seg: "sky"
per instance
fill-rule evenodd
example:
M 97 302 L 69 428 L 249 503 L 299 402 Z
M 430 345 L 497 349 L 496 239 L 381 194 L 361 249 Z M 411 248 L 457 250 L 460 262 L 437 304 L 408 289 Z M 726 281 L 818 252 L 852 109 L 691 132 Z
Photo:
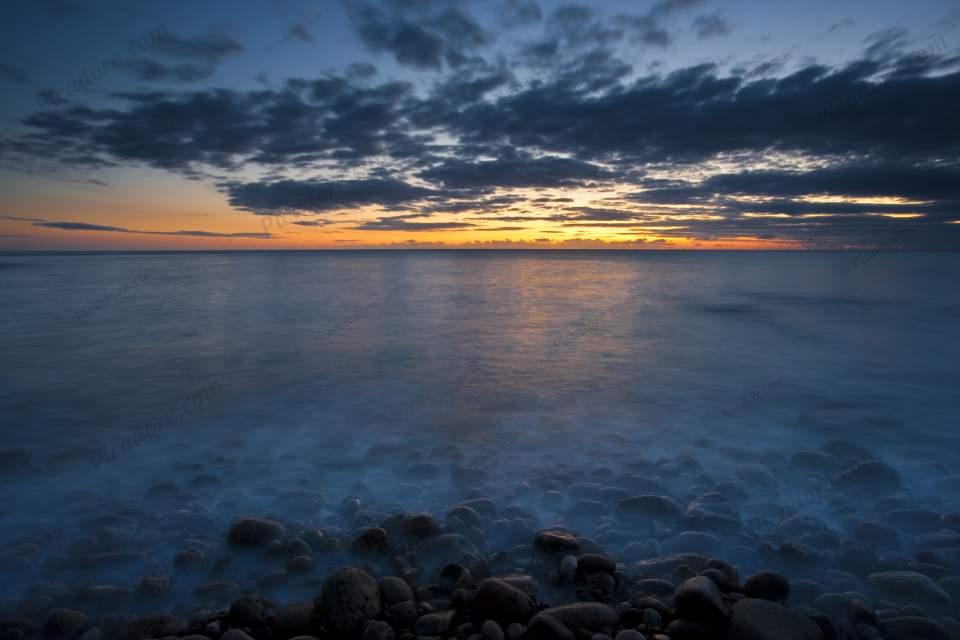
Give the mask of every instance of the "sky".
M 0 250 L 67 250 L 421 248 L 814 249 L 960 249 L 960 0 L 766 0 L 608 0 L 580 3 L 539 0 L 173 0 L 162 3 L 62 0 L 37 0 L 8 5 L 0 31 Z

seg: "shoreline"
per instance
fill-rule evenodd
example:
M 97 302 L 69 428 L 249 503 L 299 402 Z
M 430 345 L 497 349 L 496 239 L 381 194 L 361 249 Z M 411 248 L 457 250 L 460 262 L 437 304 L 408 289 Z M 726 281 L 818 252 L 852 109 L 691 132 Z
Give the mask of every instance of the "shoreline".
M 22 539 L 0 551 L 0 564 L 8 575 L 34 576 L 23 595 L 5 601 L 0 612 L 1 640 L 135 640 L 188 637 L 192 640 L 289 640 L 302 637 L 376 640 L 456 637 L 471 640 L 622 639 L 791 638 L 960 638 L 960 507 L 954 498 L 960 479 L 945 470 L 930 494 L 909 490 L 898 471 L 854 443 L 833 442 L 816 449 L 739 465 L 733 478 L 715 478 L 691 456 L 637 465 L 637 473 L 618 473 L 601 465 L 589 472 L 559 469 L 502 484 L 480 468 L 464 467 L 458 446 L 441 447 L 430 456 L 450 470 L 449 487 L 425 464 L 411 466 L 434 508 L 426 512 L 381 499 L 361 482 L 339 503 L 307 488 L 280 493 L 288 512 L 217 518 L 197 506 L 204 489 L 222 485 L 217 475 L 201 473 L 185 486 L 162 481 L 148 491 L 143 507 L 100 509 L 77 524 Z M 404 452 L 401 445 L 380 445 L 367 449 L 370 464 L 388 465 Z M 802 479 L 809 483 L 788 500 L 782 489 Z

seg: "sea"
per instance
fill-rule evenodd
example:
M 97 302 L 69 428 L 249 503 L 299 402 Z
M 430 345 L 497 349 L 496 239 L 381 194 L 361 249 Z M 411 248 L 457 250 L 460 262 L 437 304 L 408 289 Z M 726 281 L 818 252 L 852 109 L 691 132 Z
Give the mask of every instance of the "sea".
M 430 509 L 419 497 L 437 459 L 502 477 L 522 478 L 547 469 L 586 469 L 692 456 L 721 476 L 745 461 L 819 447 L 831 441 L 850 441 L 900 465 L 913 485 L 922 486 L 933 469 L 960 469 L 960 254 L 903 252 L 445 251 L 347 251 L 0 254 L 0 446 L 11 465 L 28 465 L 27 476 L 0 470 L 0 542 L 9 545 L 38 530 L 68 532 L 90 503 L 142 506 L 146 495 L 197 500 L 197 486 L 214 523 L 231 514 L 267 515 L 285 490 L 322 492 L 333 506 L 355 494 L 380 503 Z

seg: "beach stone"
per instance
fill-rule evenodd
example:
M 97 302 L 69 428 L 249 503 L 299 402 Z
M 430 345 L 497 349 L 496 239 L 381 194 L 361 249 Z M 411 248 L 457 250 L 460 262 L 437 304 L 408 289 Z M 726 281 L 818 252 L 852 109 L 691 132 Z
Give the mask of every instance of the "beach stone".
M 581 602 L 547 609 L 537 615 L 546 615 L 561 622 L 570 629 L 588 629 L 592 631 L 606 632 L 615 628 L 619 621 L 619 617 L 615 610 L 604 604 L 596 602 Z
M 229 530 L 228 539 L 231 544 L 246 547 L 261 547 L 266 546 L 275 540 L 282 539 L 286 536 L 286 528 L 281 524 L 272 520 L 260 518 L 245 518 L 234 523 Z
M 684 531 L 671 538 L 668 539 L 663 542 L 663 548 L 670 553 L 680 553 L 689 552 L 696 553 L 711 554 L 720 550 L 722 546 L 721 540 L 716 536 L 707 532 L 693 531 Z
M 857 491 L 867 493 L 883 493 L 898 490 L 901 486 L 900 474 L 888 464 L 875 460 L 870 460 L 856 464 L 835 476 L 832 481 L 834 486 L 842 490 Z
M 547 614 L 541 613 L 534 617 L 527 628 L 527 636 L 532 640 L 576 640 L 576 638 L 569 628 L 560 621 Z M 511 634 L 511 638 L 519 637 Z
M 941 530 L 939 531 L 918 535 L 915 539 L 913 545 L 914 549 L 920 550 L 960 548 L 960 533 L 949 530 Z
M 337 635 L 352 636 L 359 635 L 365 622 L 380 615 L 381 611 L 380 589 L 377 582 L 363 570 L 347 567 L 338 570 L 325 579 L 322 588 L 322 597 L 318 607 L 319 617 L 331 632 Z
M 906 533 L 919 534 L 934 532 L 942 529 L 942 518 L 940 513 L 928 509 L 908 508 L 900 508 L 886 511 L 880 520 L 884 523 Z
M 727 618 L 729 611 L 723 600 L 720 590 L 714 582 L 705 576 L 697 576 L 684 581 L 676 590 L 674 596 L 677 613 L 680 618 L 709 623 L 721 621 Z
M 266 625 L 266 610 L 264 601 L 259 597 L 252 595 L 243 595 L 231 604 L 226 619 L 230 625 L 235 626 L 253 628 L 259 628 Z
M 44 630 L 48 638 L 62 639 L 71 638 L 76 635 L 78 631 L 87 625 L 88 619 L 84 613 L 75 610 L 63 608 L 59 608 L 52 611 L 48 614 Z
M 867 581 L 869 587 L 880 597 L 897 602 L 916 604 L 920 606 L 949 607 L 951 603 L 950 595 L 940 587 L 930 578 L 922 574 L 909 571 L 889 571 L 874 573 L 868 576 Z
M 454 506 L 458 507 L 460 506 L 470 508 L 480 514 L 492 518 L 496 517 L 497 511 L 495 502 L 489 498 L 474 498 L 459 502 Z M 510 517 L 509 515 L 504 517 Z
M 835 471 L 841 464 L 840 460 L 835 456 L 823 451 L 810 450 L 812 451 L 798 451 L 790 456 L 790 464 L 794 467 L 803 471 L 826 473 Z
M 185 635 L 188 628 L 187 622 L 178 617 L 166 614 L 155 614 L 129 619 L 124 623 L 118 636 L 121 640 L 143 640 L 147 638 L 163 638 L 169 636 L 176 636 Z M 100 619 L 100 626 L 107 629 L 104 619 Z
M 414 625 L 414 632 L 417 636 L 446 637 L 450 628 L 455 612 L 451 610 L 452 611 L 429 613 L 418 618 Z
M 956 640 L 953 634 L 948 631 L 943 625 L 929 618 L 916 616 L 917 617 L 903 617 L 889 618 L 882 621 L 883 637 L 887 640 Z
M 764 571 L 749 576 L 743 586 L 743 592 L 748 598 L 762 599 L 783 604 L 788 600 L 790 592 L 790 583 L 786 576 L 775 572 Z
M 548 554 L 577 554 L 580 550 L 580 544 L 575 536 L 563 531 L 549 530 L 547 531 L 542 531 L 536 535 L 533 544 L 536 549 Z
M 389 517 L 380 525 L 386 530 L 390 539 L 415 544 L 441 535 L 443 531 L 439 523 L 428 513 L 405 513 Z
M 418 617 L 418 613 L 416 603 L 411 601 L 394 604 L 390 606 L 388 610 L 387 617 L 393 626 L 399 629 L 403 629 L 411 627 L 415 622 Z
M 414 596 L 413 591 L 407 583 L 401 579 L 396 577 L 389 576 L 380 579 L 378 582 L 382 601 L 384 606 L 388 607 L 401 602 L 414 601 Z
M 856 539 L 862 542 L 884 549 L 895 549 L 899 547 L 899 535 L 896 529 L 881 523 L 866 521 L 857 523 L 854 527 L 853 534 Z
M 742 526 L 740 515 L 736 507 L 732 505 L 724 494 L 717 492 L 710 492 L 700 496 L 689 504 L 684 515 L 684 525 L 693 529 L 713 531 L 724 534 L 734 533 L 740 530 Z
M 383 529 L 378 527 L 371 527 L 366 529 L 355 537 L 351 542 L 350 547 L 351 552 L 360 555 L 378 555 L 387 553 L 390 548 L 390 544 L 387 532 Z
M 724 640 L 823 640 L 823 634 L 819 626 L 800 612 L 763 599 L 746 598 L 734 604 L 731 609 L 730 622 L 725 631 L 720 637 Z
M 479 513 L 473 509 L 467 506 L 459 505 L 460 506 L 455 506 L 447 511 L 447 519 L 455 518 L 460 520 L 466 525 L 470 527 L 481 526 L 483 521 Z
M 220 640 L 253 640 L 252 636 L 251 636 L 240 629 L 229 629 L 221 636 Z
M 427 539 L 417 544 L 414 549 L 418 559 L 422 561 L 428 561 L 438 564 L 459 560 L 464 554 L 476 554 L 476 548 L 466 537 L 457 533 L 449 533 Z
M 273 638 L 279 640 L 310 634 L 313 628 L 313 622 L 315 606 L 312 601 L 290 603 L 276 609 L 271 626 Z
M 505 640 L 504 632 L 501 626 L 493 620 L 486 620 L 481 626 L 481 635 L 484 640 Z
M 659 495 L 640 495 L 621 500 L 617 503 L 616 516 L 627 524 L 652 526 L 655 520 L 664 524 L 673 524 L 679 521 L 682 513 L 677 503 L 671 497 Z
M 777 485 L 777 478 L 771 469 L 765 465 L 757 463 L 746 463 L 738 466 L 736 470 L 737 478 L 751 486 L 758 487 L 773 487 Z
M 371 620 L 364 625 L 362 640 L 394 640 L 395 636 L 393 628 L 386 622 L 375 620 Z
M 647 640 L 645 635 L 635 630 L 623 630 L 616 635 L 615 640 Z
M 575 572 L 579 575 L 587 575 L 597 573 L 604 573 L 613 576 L 616 572 L 616 563 L 605 556 L 597 554 L 584 554 L 576 558 Z
M 472 602 L 472 615 L 476 621 L 493 620 L 505 627 L 515 622 L 525 624 L 533 614 L 534 610 L 532 600 L 525 592 L 502 580 L 494 578 L 489 578 L 480 582 L 474 594 Z

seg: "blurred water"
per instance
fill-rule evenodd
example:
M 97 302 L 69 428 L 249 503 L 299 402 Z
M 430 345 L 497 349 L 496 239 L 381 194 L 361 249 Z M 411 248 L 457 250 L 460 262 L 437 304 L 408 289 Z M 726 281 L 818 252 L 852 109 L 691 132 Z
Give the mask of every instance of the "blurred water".
M 343 252 L 0 256 L 1 446 L 25 448 L 42 474 L 11 487 L 2 508 L 5 535 L 36 523 L 55 522 L 73 490 L 92 489 L 115 499 L 137 499 L 150 484 L 228 457 L 242 465 L 220 497 L 237 509 L 256 510 L 258 496 L 281 485 L 314 483 L 339 496 L 358 478 L 375 492 L 395 489 L 395 481 L 381 465 L 360 463 L 372 442 L 400 442 L 423 448 L 459 443 L 476 464 L 494 464 L 504 473 L 541 463 L 597 461 L 602 444 L 615 443 L 616 454 L 652 458 L 694 450 L 709 457 L 732 448 L 802 448 L 846 438 L 904 460 L 956 462 L 960 293 L 957 254 L 594 252 L 397 252 Z M 136 439 L 137 428 L 152 424 L 154 430 Z M 104 464 L 103 451 L 117 458 Z

